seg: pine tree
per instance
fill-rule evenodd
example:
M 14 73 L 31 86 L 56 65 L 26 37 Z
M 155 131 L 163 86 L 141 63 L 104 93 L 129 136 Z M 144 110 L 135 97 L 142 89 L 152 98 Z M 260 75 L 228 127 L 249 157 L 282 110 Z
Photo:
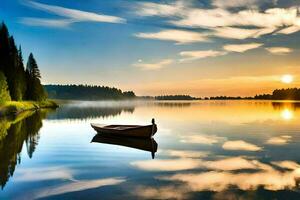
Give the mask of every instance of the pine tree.
M 22 99 L 21 100 L 25 99 L 26 90 L 27 86 L 26 80 L 26 76 L 24 67 L 23 58 L 21 46 L 19 46 L 18 55 L 18 63 L 17 70 L 19 85 L 21 92 Z
M 18 70 L 19 62 L 18 52 L 13 36 L 9 37 L 9 56 L 10 60 L 9 61 L 9 66 L 6 72 L 5 76 L 6 74 L 9 89 L 12 100 L 16 100 L 17 101 L 22 100 L 22 91 L 20 82 L 20 71 Z
M 30 53 L 27 64 L 26 68 L 27 84 L 27 99 L 32 100 L 38 101 L 45 100 L 46 96 L 46 92 L 45 92 L 43 87 L 40 81 L 41 75 L 37 64 L 32 53 Z
M 10 101 L 11 99 L 8 89 L 8 88 L 5 75 L 1 72 L 0 73 L 0 104 L 1 104 L 7 101 Z
M 8 30 L 5 24 L 4 25 L 3 21 L 0 27 L 0 70 L 5 73 L 6 69 L 8 68 L 9 62 L 9 35 Z

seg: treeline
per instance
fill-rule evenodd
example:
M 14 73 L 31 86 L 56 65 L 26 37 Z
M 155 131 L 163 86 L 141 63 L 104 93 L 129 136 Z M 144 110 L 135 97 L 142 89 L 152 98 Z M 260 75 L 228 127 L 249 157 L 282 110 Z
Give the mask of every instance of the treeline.
M 200 98 L 196 98 L 188 95 L 164 95 L 160 96 L 155 96 L 155 100 L 196 100 Z
M 253 98 L 259 99 L 263 99 L 280 100 L 300 100 L 300 88 L 290 88 L 286 89 L 278 89 L 274 90 L 272 94 L 267 94 L 257 95 Z
M 136 97 L 135 93 L 131 91 L 122 92 L 122 90 L 115 88 L 107 87 L 103 86 L 81 85 L 44 85 L 45 90 L 47 91 L 48 95 L 49 98 L 58 99 L 84 100 L 113 100 L 132 99 Z
M 207 98 L 205 99 L 216 100 L 238 100 L 245 99 L 264 100 L 300 100 L 300 88 L 289 88 L 287 89 L 277 89 L 272 92 L 272 94 L 258 94 L 253 97 L 239 97 L 241 96 L 236 97 L 224 96 L 219 96 Z
M 14 37 L 10 35 L 6 26 L 3 22 L 0 26 L 0 103 L 3 103 L 7 101 L 14 100 L 14 101 L 29 100 L 40 101 L 46 99 L 46 94 L 40 81 L 41 75 L 36 61 L 32 53 L 30 53 L 25 70 L 21 46 L 17 47 L 15 43 Z

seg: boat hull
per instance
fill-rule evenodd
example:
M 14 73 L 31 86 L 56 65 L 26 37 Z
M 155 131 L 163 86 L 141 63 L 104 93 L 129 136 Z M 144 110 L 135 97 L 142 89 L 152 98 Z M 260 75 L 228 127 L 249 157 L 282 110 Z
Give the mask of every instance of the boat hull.
M 122 136 L 140 138 L 150 138 L 157 132 L 157 128 L 155 124 L 153 125 L 142 126 L 130 125 L 129 126 L 125 125 L 117 125 L 103 126 L 96 124 L 91 124 L 91 125 L 97 132 L 102 134 L 105 135 L 111 135 Z

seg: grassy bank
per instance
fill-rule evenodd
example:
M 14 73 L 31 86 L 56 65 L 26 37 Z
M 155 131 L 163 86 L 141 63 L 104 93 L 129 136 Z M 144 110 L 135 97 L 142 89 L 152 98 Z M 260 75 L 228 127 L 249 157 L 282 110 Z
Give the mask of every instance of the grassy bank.
M 22 102 L 13 101 L 5 102 L 4 104 L 0 105 L 0 116 L 12 115 L 16 115 L 21 113 L 25 111 L 32 110 L 36 110 L 44 108 L 57 108 L 58 106 L 59 105 L 55 102 L 50 100 L 45 100 L 47 101 L 36 102 L 38 101 L 20 101 Z

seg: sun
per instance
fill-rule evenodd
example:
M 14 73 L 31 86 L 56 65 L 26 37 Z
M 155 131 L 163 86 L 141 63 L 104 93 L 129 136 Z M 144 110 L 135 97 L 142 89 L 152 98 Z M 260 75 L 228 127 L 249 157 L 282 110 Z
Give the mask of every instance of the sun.
M 293 76 L 288 74 L 285 75 L 284 74 L 281 78 L 281 81 L 284 83 L 288 84 L 292 82 L 293 82 Z

